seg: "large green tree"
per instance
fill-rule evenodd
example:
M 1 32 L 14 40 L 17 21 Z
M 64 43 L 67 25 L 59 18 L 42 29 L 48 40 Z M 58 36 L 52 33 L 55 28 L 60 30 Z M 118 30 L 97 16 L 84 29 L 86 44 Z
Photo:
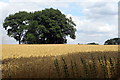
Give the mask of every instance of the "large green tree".
M 120 45 L 120 38 L 111 38 L 113 39 L 106 40 L 104 44 L 107 45 Z
M 7 31 L 9 36 L 14 37 L 18 42 L 19 40 L 19 45 L 20 43 L 29 44 L 60 44 L 67 43 L 67 41 L 66 37 L 68 36 L 73 39 L 75 39 L 75 33 L 76 29 L 75 28 L 76 24 L 73 22 L 71 17 L 69 18 L 66 17 L 66 15 L 62 14 L 60 10 L 51 8 L 50 9 L 46 9 L 41 11 L 31 12 L 29 13 L 24 11 L 16 13 L 12 15 L 9 15 L 9 17 L 6 17 L 5 22 L 4 20 L 3 26 Z

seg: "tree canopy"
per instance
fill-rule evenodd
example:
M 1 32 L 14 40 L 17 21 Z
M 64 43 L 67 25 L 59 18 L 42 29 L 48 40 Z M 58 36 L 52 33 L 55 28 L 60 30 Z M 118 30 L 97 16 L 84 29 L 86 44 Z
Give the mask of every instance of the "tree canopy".
M 88 45 L 100 45 L 98 43 L 92 42 L 93 43 L 88 43 Z
M 120 45 L 120 38 L 115 38 L 107 40 L 106 40 L 104 44 L 107 45 Z
M 66 15 L 62 14 L 60 10 L 51 8 L 50 9 L 46 9 L 41 11 L 29 12 L 30 13 L 23 11 L 21 11 L 17 13 L 10 15 L 4 20 L 3 27 L 4 27 L 6 31 L 7 29 L 7 34 L 11 37 L 15 37 L 13 38 L 20 42 L 19 43 L 19 44 L 23 43 L 24 44 L 60 44 L 67 43 L 67 41 L 66 37 L 68 36 L 73 39 L 77 38 L 76 37 L 75 34 L 76 30 L 75 28 L 76 24 L 73 22 L 71 17 L 69 18 L 66 17 Z

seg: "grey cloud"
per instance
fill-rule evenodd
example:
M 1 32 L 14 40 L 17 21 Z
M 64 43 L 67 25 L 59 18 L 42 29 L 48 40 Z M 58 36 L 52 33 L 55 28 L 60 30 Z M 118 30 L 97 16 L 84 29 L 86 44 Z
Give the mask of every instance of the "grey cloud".
M 96 19 L 103 18 L 103 19 L 107 17 L 111 17 L 112 16 L 113 17 L 117 15 L 118 13 L 117 9 L 118 11 L 118 4 L 117 3 L 105 2 L 97 2 L 93 3 L 86 3 L 86 5 L 91 5 L 87 7 L 88 6 L 84 6 L 81 4 L 79 5 L 84 7 L 82 8 L 85 8 L 83 10 L 87 17 L 91 19 Z M 85 3 L 84 2 L 84 4 L 85 4 Z

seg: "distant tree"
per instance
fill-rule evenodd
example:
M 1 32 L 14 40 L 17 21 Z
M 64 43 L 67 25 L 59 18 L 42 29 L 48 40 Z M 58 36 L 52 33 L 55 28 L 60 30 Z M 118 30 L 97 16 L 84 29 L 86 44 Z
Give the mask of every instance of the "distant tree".
M 120 38 L 112 38 L 114 39 L 110 39 L 106 41 L 105 41 L 104 45 L 120 45 Z
M 51 9 L 46 9 L 41 11 L 37 11 L 32 13 L 31 11 L 30 13 L 23 11 L 19 12 L 12 15 L 9 15 L 9 17 L 6 17 L 5 22 L 4 20 L 3 26 L 7 32 L 10 37 L 14 37 L 18 42 L 19 40 L 19 44 L 23 43 L 24 44 L 60 44 L 67 43 L 67 41 L 66 36 L 70 36 L 70 38 L 74 39 L 76 38 L 75 33 L 76 29 L 74 27 L 77 25 L 72 21 L 72 17 L 68 18 L 57 9 L 49 8 Z
M 94 42 L 92 43 L 88 43 L 88 45 L 99 45 L 99 44 Z

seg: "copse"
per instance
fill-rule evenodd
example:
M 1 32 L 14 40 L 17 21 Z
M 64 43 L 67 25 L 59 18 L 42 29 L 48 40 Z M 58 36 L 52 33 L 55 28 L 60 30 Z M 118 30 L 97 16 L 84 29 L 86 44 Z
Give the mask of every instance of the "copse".
M 109 39 L 105 41 L 104 45 L 120 45 L 120 38 L 111 38 L 113 39 Z
M 46 9 L 41 11 L 37 11 L 28 13 L 29 12 L 21 11 L 19 12 L 8 16 L 4 21 L 3 26 L 7 32 L 10 37 L 15 37 L 13 38 L 20 42 L 18 43 L 21 44 L 52 44 L 62 44 L 67 43 L 67 41 L 66 37 L 69 36 L 70 36 L 70 38 L 74 39 L 76 38 L 75 34 L 76 30 L 75 28 L 76 24 L 73 22 L 71 17 L 69 18 L 66 17 L 66 15 L 62 14 L 60 10 L 51 8 L 50 9 Z
M 86 45 L 100 45 L 98 43 L 92 42 L 93 43 L 89 43 Z

